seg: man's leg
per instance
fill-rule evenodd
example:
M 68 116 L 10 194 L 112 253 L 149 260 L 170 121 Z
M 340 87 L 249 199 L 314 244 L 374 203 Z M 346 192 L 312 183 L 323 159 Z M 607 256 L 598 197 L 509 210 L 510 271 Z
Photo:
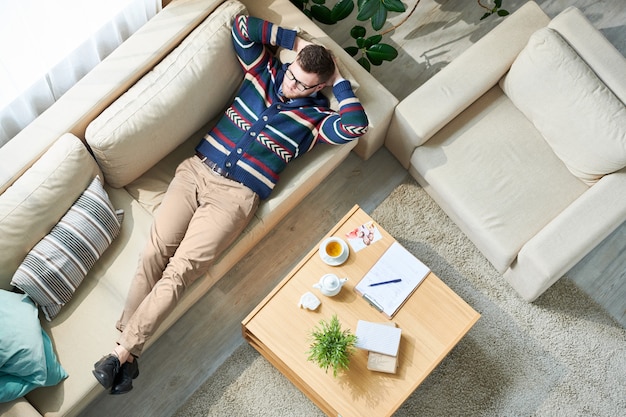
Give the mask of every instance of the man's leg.
M 123 313 L 116 327 L 121 331 L 142 301 L 150 292 L 163 273 L 169 258 L 174 254 L 187 229 L 189 223 L 197 207 L 197 188 L 195 175 L 188 159 L 180 164 L 159 208 L 155 214 L 149 239 L 141 255 L 135 276 L 131 284 Z M 131 355 L 131 351 L 118 344 L 112 352 L 94 364 L 94 376 L 106 389 L 111 388 L 111 394 L 122 394 L 132 390 L 132 380 L 138 376 L 138 364 Z
M 194 168 L 189 158 L 181 163 L 160 205 L 155 214 L 149 238 L 139 260 L 138 266 L 126 299 L 125 307 L 116 327 L 122 332 L 126 323 L 163 274 L 168 261 L 174 254 L 185 234 L 192 217 L 198 206 L 197 194 L 198 190 Z
M 190 159 L 189 169 L 196 175 L 198 208 L 195 210 L 185 234 L 174 254 L 169 259 L 160 279 L 156 281 L 125 326 L 118 343 L 134 355 L 139 357 L 145 343 L 175 306 L 186 288 L 200 276 L 205 273 L 216 257 L 234 241 L 251 219 L 258 205 L 258 196 L 248 188 L 238 183 L 215 175 L 198 159 Z

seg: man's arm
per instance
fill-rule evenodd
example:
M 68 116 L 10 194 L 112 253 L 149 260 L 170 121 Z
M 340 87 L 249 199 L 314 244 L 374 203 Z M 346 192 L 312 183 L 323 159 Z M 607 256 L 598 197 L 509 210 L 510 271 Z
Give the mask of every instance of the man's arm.
M 232 29 L 233 39 L 235 50 L 244 69 L 248 71 L 259 65 L 264 65 L 270 58 L 270 53 L 266 50 L 265 45 L 277 46 L 289 49 L 294 49 L 297 31 L 283 28 L 270 22 L 250 16 L 240 15 L 235 18 Z
M 334 83 L 332 88 L 333 92 L 339 103 L 339 113 L 334 113 L 330 115 L 321 123 L 318 140 L 328 143 L 335 144 L 343 144 L 349 142 L 358 138 L 367 132 L 368 126 L 368 119 L 363 107 L 353 91 L 350 82 L 342 77 L 337 68 L 333 79 Z
M 264 66 L 271 58 L 271 54 L 266 50 L 265 45 L 277 46 L 293 50 L 297 53 L 310 42 L 296 36 L 297 32 L 251 16 L 240 15 L 235 18 L 232 31 L 235 49 L 245 71 L 252 71 L 255 67 Z M 343 79 L 336 65 L 336 72 L 327 83 L 332 84 L 333 93 L 339 102 L 340 108 L 339 113 L 333 112 L 319 125 L 319 141 L 335 144 L 341 144 L 349 142 L 361 136 L 367 131 L 368 119 L 362 106 L 353 91 L 349 81 Z
M 333 93 L 337 99 L 340 107 L 339 114 L 333 114 L 327 118 L 322 122 L 318 139 L 323 142 L 335 144 L 343 144 L 356 139 L 366 133 L 368 126 L 368 118 L 359 100 L 353 92 L 350 82 L 344 78 L 340 72 L 339 66 L 335 58 L 335 73 L 327 80 L 326 85 L 332 86 Z M 306 46 L 313 43 L 300 37 L 296 37 L 294 44 L 293 50 L 297 53 Z

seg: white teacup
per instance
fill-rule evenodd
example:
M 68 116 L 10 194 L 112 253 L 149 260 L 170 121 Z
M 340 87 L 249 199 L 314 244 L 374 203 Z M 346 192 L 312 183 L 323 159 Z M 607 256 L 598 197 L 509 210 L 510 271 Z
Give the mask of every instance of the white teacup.
M 331 265 L 338 265 L 344 262 L 347 258 L 349 254 L 349 250 L 347 246 L 344 241 L 340 238 L 336 237 L 330 237 L 325 239 L 320 246 L 319 251 L 321 258 L 327 263 Z

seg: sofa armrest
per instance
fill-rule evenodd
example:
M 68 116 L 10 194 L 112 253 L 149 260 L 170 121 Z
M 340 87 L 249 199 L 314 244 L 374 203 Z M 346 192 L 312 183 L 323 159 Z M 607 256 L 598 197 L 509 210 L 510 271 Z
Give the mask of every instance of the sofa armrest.
M 561 277 L 626 220 L 626 168 L 615 173 L 606 175 L 590 188 L 524 245 L 511 267 L 504 275 L 508 282 L 528 301 L 532 301 Z
M 288 0 L 241 0 L 246 6 L 250 15 L 267 20 L 285 27 L 302 29 L 334 53 L 337 58 L 345 65 L 360 86 L 356 93 L 367 114 L 369 121 L 369 128 L 367 133 L 359 139 L 354 151 L 363 159 L 368 159 L 379 148 L 383 145 L 395 106 L 398 104 L 398 100 L 378 81 L 362 67 L 319 27 L 309 19 Z
M 525 46 L 531 34 L 549 23 L 549 18 L 534 1 L 530 1 L 507 18 L 406 98 L 397 106 L 390 126 L 385 145 L 404 167 L 408 168 L 411 155 L 415 147 L 421 145 L 496 84 L 508 70 L 519 53 Z

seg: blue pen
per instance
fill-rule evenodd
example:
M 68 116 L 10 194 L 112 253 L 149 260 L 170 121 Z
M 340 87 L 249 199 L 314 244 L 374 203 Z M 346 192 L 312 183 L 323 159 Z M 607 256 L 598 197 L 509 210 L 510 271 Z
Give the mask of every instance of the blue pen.
M 387 284 L 393 283 L 397 283 L 403 281 L 400 279 L 396 279 L 392 280 L 382 282 L 374 283 L 373 283 L 369 285 L 370 287 L 375 286 Z

